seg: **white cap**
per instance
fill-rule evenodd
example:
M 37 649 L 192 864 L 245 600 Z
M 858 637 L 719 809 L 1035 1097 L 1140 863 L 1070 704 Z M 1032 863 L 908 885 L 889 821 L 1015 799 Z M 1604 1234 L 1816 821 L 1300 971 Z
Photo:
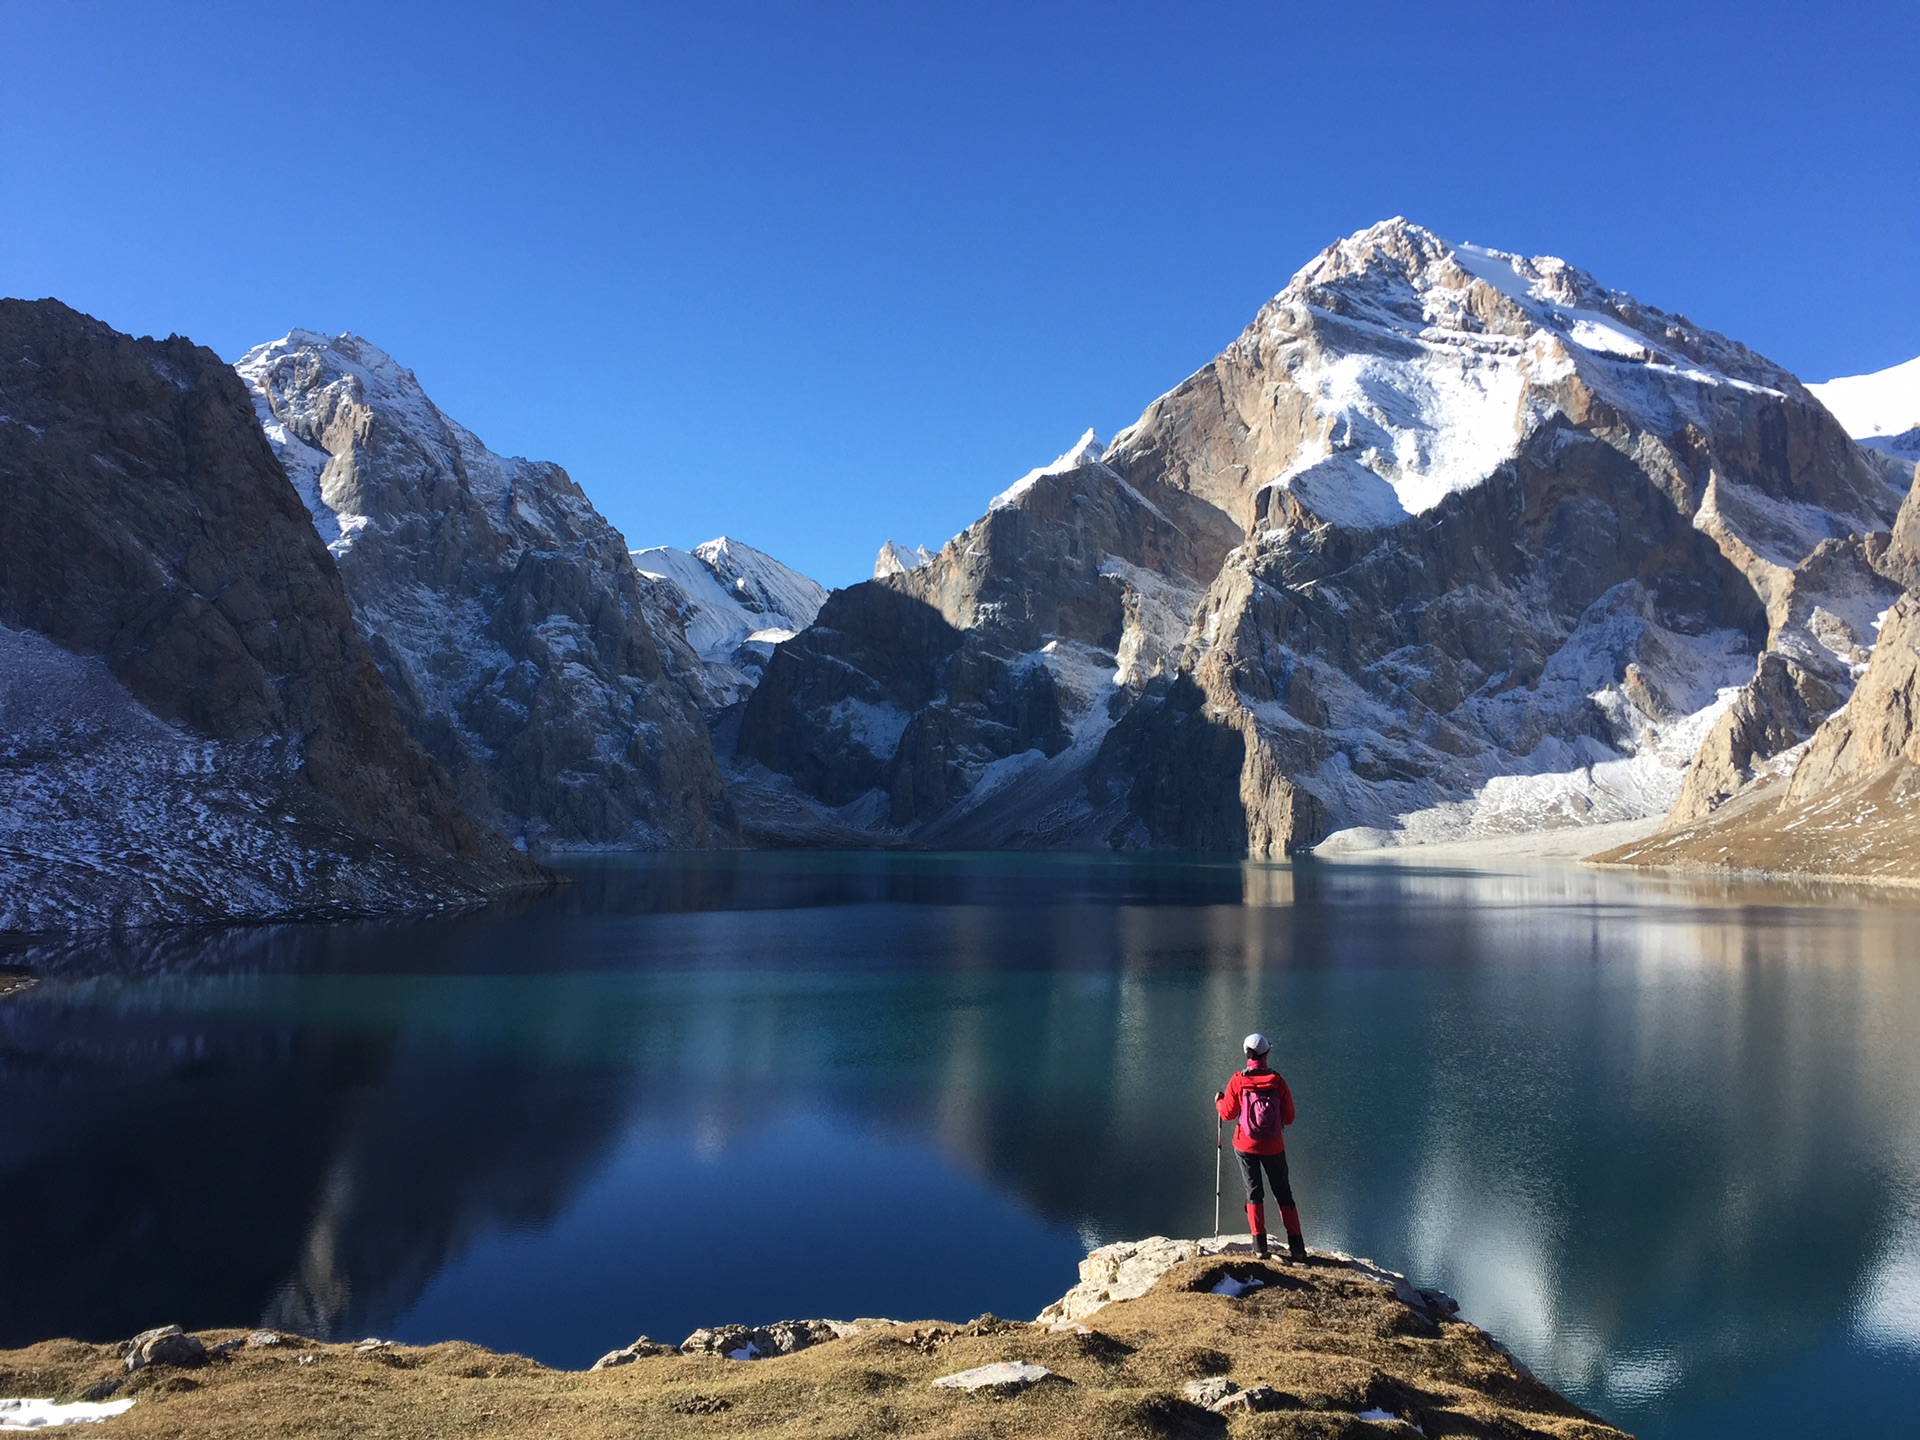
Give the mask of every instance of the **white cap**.
M 1268 1053 L 1270 1046 L 1266 1037 L 1257 1031 L 1248 1035 L 1243 1042 L 1243 1049 L 1247 1052 L 1256 1056 L 1263 1056 Z

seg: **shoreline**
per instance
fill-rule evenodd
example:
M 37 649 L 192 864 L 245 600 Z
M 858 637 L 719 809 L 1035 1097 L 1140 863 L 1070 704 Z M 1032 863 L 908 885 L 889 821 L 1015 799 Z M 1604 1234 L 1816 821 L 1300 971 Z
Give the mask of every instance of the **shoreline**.
M 117 1346 L 55 1340 L 0 1354 L 0 1398 L 35 1398 L 43 1418 L 97 1421 L 104 1435 L 226 1437 L 471 1436 L 674 1437 L 725 1433 L 781 1440 L 841 1440 L 874 1434 L 960 1438 L 982 1434 L 1100 1440 L 1118 1435 L 1322 1437 L 1405 1434 L 1530 1435 L 1572 1440 L 1619 1440 L 1620 1431 L 1536 1379 L 1494 1336 L 1459 1318 L 1457 1304 L 1369 1261 L 1336 1252 L 1314 1252 L 1308 1264 L 1255 1259 L 1245 1238 L 1218 1236 L 1193 1241 L 1153 1237 L 1098 1247 L 1079 1264 L 1080 1281 L 1032 1321 L 793 1321 L 698 1330 L 678 1347 L 642 1337 L 583 1371 L 558 1370 L 460 1341 L 413 1347 L 377 1339 L 330 1344 L 275 1331 L 152 1331 Z
M 1536 831 L 1424 843 L 1311 852 L 1314 858 L 1326 863 L 1394 863 L 1444 865 L 1476 862 L 1530 860 L 1584 862 L 1587 856 L 1645 839 L 1657 832 L 1662 818 L 1614 822 L 1600 825 L 1560 827 Z
M 1503 869 L 1534 862 L 1669 880 L 1701 880 L 1728 883 L 1800 887 L 1833 887 L 1891 893 L 1887 900 L 1920 890 L 1920 876 L 1879 875 L 1727 865 L 1685 861 L 1643 862 L 1605 859 L 1608 852 L 1652 839 L 1661 833 L 1663 817 L 1463 840 L 1311 853 L 1312 858 L 1328 864 L 1404 865 L 1410 867 Z

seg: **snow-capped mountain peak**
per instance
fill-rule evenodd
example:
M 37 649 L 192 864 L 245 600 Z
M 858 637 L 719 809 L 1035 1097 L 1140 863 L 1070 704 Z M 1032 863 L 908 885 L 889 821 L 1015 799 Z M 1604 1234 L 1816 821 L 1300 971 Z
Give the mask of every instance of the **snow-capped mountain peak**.
M 250 349 L 234 366 L 252 392 L 256 415 L 335 558 L 344 554 L 368 526 L 378 526 L 383 502 L 390 507 L 396 495 L 368 496 L 354 481 L 356 466 L 339 463 L 340 443 L 323 443 L 337 426 L 354 426 L 354 415 L 378 411 L 434 471 L 460 476 L 467 490 L 499 520 L 505 521 L 529 462 L 492 453 L 472 432 L 437 409 L 414 374 L 378 346 L 350 332 L 334 336 L 296 328 L 282 338 Z M 519 506 L 518 522 L 542 531 L 550 527 L 540 511 L 556 501 L 580 510 L 585 500 L 568 484 L 566 495 L 549 497 L 539 505 Z M 334 436 L 351 446 L 355 436 Z
M 1920 463 L 1920 357 L 1880 371 L 1834 379 L 1807 387 L 1841 423 L 1848 433 L 1861 445 L 1909 462 Z
M 910 550 L 889 538 L 884 542 L 877 555 L 872 578 L 881 579 L 920 568 L 933 560 L 935 554 L 924 546 L 917 546 Z
M 1072 447 L 1048 464 L 1031 470 L 990 502 L 989 510 L 998 510 L 1015 503 L 1043 476 L 1065 473 L 1085 464 L 1098 463 L 1103 457 L 1107 446 L 1090 427 L 1081 436 Z
M 1264 375 L 1272 398 L 1242 421 L 1259 433 L 1250 468 L 1230 473 L 1208 457 L 1194 456 L 1186 484 L 1241 519 L 1264 508 L 1256 494 L 1270 485 L 1295 494 L 1309 513 L 1341 523 L 1377 526 L 1424 514 L 1453 494 L 1477 488 L 1554 415 L 1584 414 L 1593 398 L 1634 423 L 1664 432 L 1709 428 L 1717 397 L 1732 389 L 1774 397 L 1800 391 L 1792 375 L 1741 345 L 1601 285 L 1585 271 L 1552 256 L 1527 257 L 1447 239 L 1398 217 L 1336 242 L 1302 267 L 1208 371 L 1230 366 Z M 1103 459 L 1123 472 L 1157 464 L 1143 448 L 1164 441 L 1154 418 L 1188 391 L 1182 385 L 1114 439 Z

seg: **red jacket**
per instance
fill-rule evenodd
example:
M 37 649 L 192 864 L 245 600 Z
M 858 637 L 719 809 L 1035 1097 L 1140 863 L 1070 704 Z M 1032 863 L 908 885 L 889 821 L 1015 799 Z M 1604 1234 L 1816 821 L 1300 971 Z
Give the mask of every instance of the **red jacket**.
M 1283 1127 L 1294 1122 L 1296 1115 L 1294 1102 L 1286 1081 L 1276 1072 L 1263 1065 L 1256 1067 L 1250 1066 L 1232 1077 L 1217 1107 L 1221 1120 L 1235 1120 L 1233 1145 L 1237 1152 L 1252 1154 L 1271 1154 L 1284 1152 L 1284 1128 L 1267 1140 L 1256 1141 L 1244 1135 L 1238 1122 L 1241 1106 L 1240 1094 L 1249 1088 L 1276 1091 L 1280 1118 Z

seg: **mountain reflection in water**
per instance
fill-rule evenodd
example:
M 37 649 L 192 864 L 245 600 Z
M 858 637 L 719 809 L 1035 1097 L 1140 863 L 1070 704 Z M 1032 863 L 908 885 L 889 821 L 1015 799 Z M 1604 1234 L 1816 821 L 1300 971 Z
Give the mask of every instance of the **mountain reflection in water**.
M 1662 882 L 1560 866 L 1500 873 L 1347 864 L 1288 867 L 1108 857 L 791 854 L 604 859 L 572 864 L 576 884 L 531 904 L 419 924 L 184 932 L 20 952 L 47 980 L 0 1007 L 0 1235 L 0 1346 L 60 1334 L 113 1339 L 156 1324 L 277 1325 L 340 1336 L 463 1337 L 576 1366 L 644 1331 L 673 1340 L 700 1324 L 814 1314 L 1030 1314 L 1066 1287 L 1086 1243 L 1210 1228 L 1214 1133 L 1208 1105 L 1248 1028 L 1267 1029 L 1301 1104 L 1294 1173 L 1311 1242 L 1366 1253 L 1445 1289 L 1554 1384 L 1644 1435 L 1787 1434 L 1920 1401 L 1920 931 L 1907 905 L 1840 892 Z

